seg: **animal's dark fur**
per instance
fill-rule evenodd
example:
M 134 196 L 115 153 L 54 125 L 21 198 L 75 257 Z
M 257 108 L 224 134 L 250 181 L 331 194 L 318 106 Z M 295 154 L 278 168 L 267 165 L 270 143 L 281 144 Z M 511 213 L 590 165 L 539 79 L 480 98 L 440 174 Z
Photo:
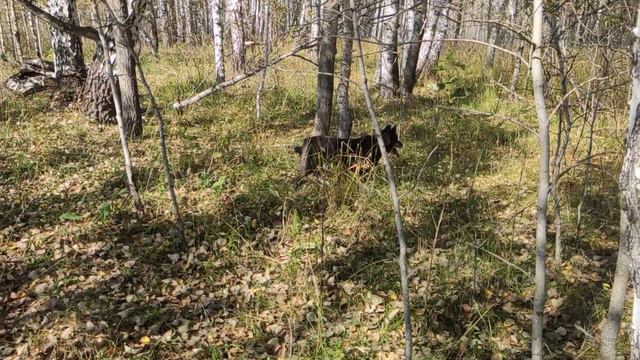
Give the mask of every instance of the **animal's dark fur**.
M 302 146 L 295 146 L 293 150 L 301 156 L 300 163 L 300 170 L 303 175 L 307 175 L 317 170 L 323 162 L 328 161 L 338 160 L 350 168 L 363 163 L 369 162 L 372 164 L 377 164 L 382 156 L 376 140 L 375 135 L 368 135 L 355 138 L 343 139 L 332 137 L 319 135 L 319 136 L 308 137 L 304 139 Z M 396 127 L 388 125 L 382 131 L 382 136 L 387 152 L 397 154 L 397 149 L 402 147 L 403 145 L 399 140 Z

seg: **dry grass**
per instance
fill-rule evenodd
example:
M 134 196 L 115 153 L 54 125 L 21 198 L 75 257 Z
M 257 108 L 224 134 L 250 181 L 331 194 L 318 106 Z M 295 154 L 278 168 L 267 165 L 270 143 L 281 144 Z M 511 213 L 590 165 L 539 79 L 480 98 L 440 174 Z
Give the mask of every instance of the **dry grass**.
M 298 182 L 296 155 L 290 148 L 310 132 L 314 108 L 315 79 L 312 66 L 298 59 L 287 60 L 270 73 L 264 99 L 264 119 L 254 120 L 255 79 L 215 95 L 177 115 L 169 105 L 207 87 L 211 76 L 210 50 L 178 48 L 163 52 L 159 61 L 144 57 L 146 73 L 167 117 L 170 154 L 180 205 L 187 222 L 187 241 L 181 243 L 175 234 L 163 180 L 154 120 L 148 113 L 143 139 L 132 146 L 136 178 L 147 209 L 145 217 L 137 218 L 126 193 L 116 128 L 97 126 L 73 110 L 45 111 L 47 93 L 24 99 L 3 93 L 0 117 L 0 320 L 0 355 L 10 358 L 205 358 L 398 359 L 402 350 L 402 321 L 393 219 L 382 169 L 376 169 L 367 181 L 358 181 L 336 169 L 328 173 L 324 185 L 312 180 Z M 417 358 L 517 359 L 527 357 L 531 307 L 537 150 L 535 135 L 504 120 L 437 108 L 441 105 L 507 114 L 535 128 L 534 112 L 525 89 L 523 101 L 511 101 L 491 79 L 508 78 L 510 63 L 499 64 L 493 75 L 481 69 L 482 59 L 463 46 L 442 59 L 438 78 L 445 88 L 436 92 L 435 80 L 424 81 L 415 100 L 407 103 L 378 101 L 378 111 L 386 122 L 398 124 L 404 149 L 392 162 L 397 176 L 411 249 L 411 292 Z M 595 358 L 594 343 L 573 326 L 578 325 L 597 336 L 606 307 L 617 239 L 616 179 L 620 163 L 623 114 L 608 103 L 595 133 L 595 156 L 590 191 L 584 206 L 583 241 L 575 240 L 575 209 L 582 189 L 582 166 L 569 173 L 561 182 L 567 250 L 563 267 L 550 270 L 545 343 L 556 358 Z M 358 89 L 352 90 L 357 134 L 370 129 Z M 583 139 L 568 165 L 584 157 Z M 0 67 L 3 79 L 11 71 Z

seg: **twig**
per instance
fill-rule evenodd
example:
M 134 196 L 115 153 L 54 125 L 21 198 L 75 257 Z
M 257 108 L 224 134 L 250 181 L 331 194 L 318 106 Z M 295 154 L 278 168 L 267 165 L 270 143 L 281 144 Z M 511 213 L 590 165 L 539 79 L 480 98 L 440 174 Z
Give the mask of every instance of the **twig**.
M 533 134 L 537 136 L 537 131 L 520 121 L 507 116 L 495 113 L 484 112 L 482 111 L 470 109 L 460 108 L 447 106 L 435 105 L 434 107 L 445 110 L 460 111 L 472 115 L 480 115 L 484 116 L 493 117 L 505 120 L 519 126 L 527 130 Z
M 363 56 L 362 43 L 357 39 L 356 44 L 358 52 L 358 58 L 359 68 L 362 80 L 362 87 L 368 112 L 371 119 L 374 130 L 382 157 L 389 187 L 390 194 L 394 210 L 396 227 L 399 245 L 399 263 L 403 302 L 405 334 L 405 360 L 412 360 L 412 339 L 411 312 L 410 305 L 406 255 L 407 255 L 407 247 L 403 227 L 401 209 L 398 194 L 388 156 L 382 136 L 378 119 L 374 109 L 370 93 L 368 87 L 366 69 Z M 353 12 L 354 33 L 355 37 L 359 39 L 358 16 L 358 11 Z M 355 9 L 355 0 L 350 0 L 350 7 Z

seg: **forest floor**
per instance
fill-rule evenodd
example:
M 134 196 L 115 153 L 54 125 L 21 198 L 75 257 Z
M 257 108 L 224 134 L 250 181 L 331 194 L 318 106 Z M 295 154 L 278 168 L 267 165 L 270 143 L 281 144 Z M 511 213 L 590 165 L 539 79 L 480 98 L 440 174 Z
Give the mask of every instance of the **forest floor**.
M 400 359 L 404 342 L 395 228 L 383 169 L 379 166 L 364 180 L 336 170 L 327 172 L 323 183 L 311 178 L 300 181 L 293 147 L 311 132 L 315 103 L 315 75 L 313 65 L 291 58 L 269 72 L 261 120 L 255 118 L 256 78 L 218 93 L 178 114 L 169 105 L 207 87 L 212 77 L 210 49 L 174 49 L 161 53 L 159 62 L 145 55 L 144 68 L 168 122 L 168 142 L 178 198 L 186 224 L 186 239 L 182 242 L 175 232 L 161 164 L 155 119 L 148 112 L 142 140 L 130 143 L 137 182 L 147 209 L 143 217 L 136 215 L 126 189 L 116 126 L 94 124 L 74 109 L 48 110 L 49 93 L 23 98 L 2 92 L 0 110 L 0 358 L 258 359 L 263 358 L 327 359 Z M 518 92 L 524 99 L 511 100 L 497 80 L 510 78 L 510 65 L 501 57 L 493 74 L 484 69 L 481 51 L 465 48 L 442 56 L 435 80 L 423 81 L 410 102 L 376 100 L 376 109 L 384 123 L 397 124 L 404 147 L 391 160 L 400 194 L 410 250 L 409 265 L 414 340 L 416 359 L 525 359 L 528 355 L 533 286 L 536 194 L 538 153 L 535 114 L 524 79 Z M 583 202 L 580 236 L 576 237 L 576 214 L 583 190 L 584 166 L 575 166 L 562 177 L 560 191 L 565 252 L 560 267 L 553 266 L 554 215 L 551 202 L 545 335 L 547 358 L 596 358 L 601 322 L 606 313 L 618 239 L 617 183 L 625 125 L 624 110 L 603 109 L 595 128 L 589 190 Z M 354 134 L 371 133 L 360 90 L 351 88 L 355 119 Z M 578 123 L 566 162 L 571 167 L 585 157 L 588 128 L 581 133 Z M 0 66 L 2 80 L 14 69 Z M 486 116 L 472 111 L 497 113 L 502 116 Z M 555 142 L 557 123 L 554 117 L 552 138 Z

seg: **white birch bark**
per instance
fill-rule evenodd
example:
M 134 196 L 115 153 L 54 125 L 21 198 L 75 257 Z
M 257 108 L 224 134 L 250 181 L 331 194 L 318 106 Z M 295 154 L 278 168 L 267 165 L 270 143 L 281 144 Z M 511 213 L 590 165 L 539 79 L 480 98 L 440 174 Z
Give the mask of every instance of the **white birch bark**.
M 245 53 L 244 42 L 245 44 L 243 9 L 242 9 L 240 0 L 226 0 L 226 16 L 227 20 L 226 23 L 229 27 L 231 37 L 232 53 L 232 66 L 234 74 L 244 73 L 245 67 Z
M 56 78 L 68 73 L 77 74 L 84 76 L 86 75 L 86 68 L 84 62 L 82 44 L 80 38 L 76 36 L 56 29 L 51 27 L 51 44 L 54 55 L 54 70 Z M 54 16 L 77 25 L 79 23 L 77 13 L 75 0 L 48 0 L 49 12 Z
M 215 82 L 218 83 L 225 81 L 225 70 L 223 32 L 222 0 L 210 0 L 210 8 L 212 31 L 213 43 Z
M 382 6 L 383 25 L 380 50 L 379 71 L 379 79 L 380 93 L 382 97 L 387 98 L 396 96 L 399 88 L 399 75 L 397 47 L 398 35 L 398 0 L 384 0 Z
M 270 38 L 270 32 L 269 28 L 270 24 L 270 1 L 265 1 L 264 4 L 265 29 L 263 29 L 263 53 L 264 65 L 268 64 L 269 60 L 270 46 L 271 39 Z M 265 67 L 261 74 L 261 78 L 258 89 L 256 95 L 256 119 L 260 121 L 261 115 L 261 100 L 264 87 L 266 81 L 267 71 L 268 69 Z
M 640 103 L 640 6 L 639 6 L 636 19 L 636 25 L 632 32 L 635 37 L 632 54 L 632 93 L 626 149 L 620 177 L 620 190 L 621 216 L 626 218 L 628 227 L 622 235 L 627 244 L 631 264 L 630 269 L 631 281 L 633 285 L 633 308 L 631 322 L 631 328 L 629 336 L 631 345 L 630 350 L 630 360 L 640 360 L 640 226 L 639 222 L 640 216 L 640 166 L 640 113 L 639 109 Z
M 171 27 L 169 16 L 169 10 L 167 2 L 169 0 L 158 0 L 157 5 L 157 17 L 158 29 L 160 33 L 160 37 L 164 46 L 170 46 L 173 42 Z
M 181 13 L 181 0 L 174 0 L 173 13 L 174 11 L 175 27 L 177 40 L 183 42 L 185 41 L 184 32 L 184 19 Z
M 449 10 L 448 3 L 444 1 L 439 1 L 439 7 L 434 5 L 435 19 L 436 23 L 428 38 L 427 37 L 426 30 L 423 39 L 423 44 L 420 50 L 417 67 L 417 78 L 419 79 L 421 76 L 430 74 L 433 68 L 437 63 L 443 46 L 445 37 L 447 36 L 449 25 L 448 14 Z M 424 41 L 428 39 L 428 43 Z
M 443 10 L 444 0 L 432 0 L 425 16 L 424 32 L 423 30 L 422 41 L 418 56 L 416 77 L 419 78 L 426 63 L 432 47 L 434 47 L 436 37 L 438 30 L 438 24 Z
M 504 0 L 493 0 L 492 6 L 493 6 L 493 20 L 501 20 L 504 7 Z M 499 26 L 495 24 L 489 24 L 489 31 L 488 42 L 492 45 L 496 45 L 498 38 L 500 30 Z M 492 67 L 495 59 L 495 48 L 490 45 L 487 49 L 486 64 L 488 67 Z
M 26 12 L 29 25 L 30 32 L 34 40 L 34 49 L 38 58 L 42 58 L 42 48 L 41 35 L 38 26 L 38 19 L 34 18 L 33 14 L 29 11 Z
M 399 33 L 399 39 L 402 44 L 404 44 L 400 46 L 400 69 L 404 69 L 408 55 L 410 44 L 405 43 L 414 41 L 414 34 L 415 30 L 414 28 L 416 20 L 416 9 L 419 0 L 405 0 L 403 10 L 403 19 L 401 31 Z

